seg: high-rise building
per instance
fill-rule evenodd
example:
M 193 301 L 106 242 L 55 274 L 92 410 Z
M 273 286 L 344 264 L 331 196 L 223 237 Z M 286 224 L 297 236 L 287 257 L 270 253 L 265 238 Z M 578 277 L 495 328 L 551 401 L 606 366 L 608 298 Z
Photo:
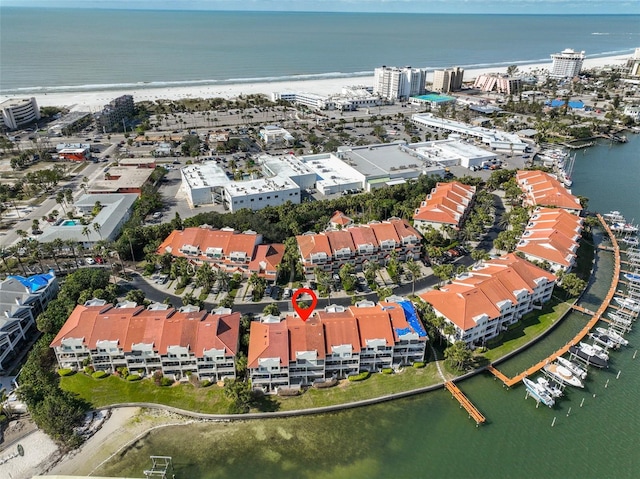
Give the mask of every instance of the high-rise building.
M 571 49 L 566 49 L 559 53 L 550 55 L 553 61 L 549 77 L 558 79 L 567 78 L 573 78 L 579 74 L 582 67 L 585 56 L 585 51 L 577 52 Z
M 422 69 L 414 69 L 409 66 L 403 68 L 383 66 L 374 70 L 374 94 L 379 96 L 388 100 L 398 100 L 407 99 L 412 96 L 418 96 L 426 93 L 426 70 Z
M 434 91 L 448 93 L 454 91 L 459 91 L 462 87 L 464 69 L 458 67 L 454 68 L 434 71 L 433 82 L 432 88 Z
M 103 110 L 99 114 L 97 119 L 100 128 L 105 132 L 118 131 L 121 129 L 125 129 L 124 123 L 134 115 L 135 107 L 132 95 L 123 95 L 113 100 L 108 104 L 104 106 Z
M 496 74 L 484 74 L 477 77 L 474 83 L 474 87 L 487 92 L 495 91 L 498 93 L 509 95 L 517 94 L 522 88 L 522 80 L 519 78 Z
M 633 56 L 629 61 L 628 59 L 627 65 L 629 69 L 629 75 L 633 77 L 640 77 L 640 48 L 636 48 Z
M 18 99 L 10 99 L 0 104 L 0 109 L 2 116 L 2 120 L 5 126 L 9 130 L 15 130 L 41 118 L 40 113 L 35 98 L 31 97 L 32 98 Z

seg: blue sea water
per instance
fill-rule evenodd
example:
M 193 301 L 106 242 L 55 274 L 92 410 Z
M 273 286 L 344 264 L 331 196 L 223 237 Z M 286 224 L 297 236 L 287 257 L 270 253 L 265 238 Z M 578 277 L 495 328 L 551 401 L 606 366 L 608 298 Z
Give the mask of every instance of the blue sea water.
M 0 94 L 23 94 L 41 91 L 77 91 L 110 88 L 270 81 L 370 75 L 377 66 L 390 65 L 430 68 L 457 66 L 471 68 L 550 61 L 550 54 L 569 48 L 585 51 L 588 57 L 630 53 L 640 45 L 640 16 L 538 15 L 475 15 L 421 14 L 151 11 L 0 7 Z

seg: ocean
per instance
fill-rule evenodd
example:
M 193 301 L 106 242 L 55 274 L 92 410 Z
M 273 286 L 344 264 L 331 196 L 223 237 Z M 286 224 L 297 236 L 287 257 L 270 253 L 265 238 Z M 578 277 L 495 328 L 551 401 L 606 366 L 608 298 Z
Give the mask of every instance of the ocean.
M 178 11 L 155 11 L 0 7 L 0 93 L 4 95 L 36 93 L 46 91 L 79 91 L 151 86 L 174 86 L 313 79 L 370 75 L 376 67 L 386 65 L 437 68 L 456 66 L 471 68 L 550 62 L 550 54 L 569 48 L 586 51 L 587 58 L 631 53 L 640 43 L 640 16 L 395 14 Z

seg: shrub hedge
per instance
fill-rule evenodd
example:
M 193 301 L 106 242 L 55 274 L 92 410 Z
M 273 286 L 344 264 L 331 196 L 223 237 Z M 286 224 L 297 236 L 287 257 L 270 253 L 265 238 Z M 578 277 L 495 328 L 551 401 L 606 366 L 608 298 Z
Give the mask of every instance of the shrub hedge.
M 356 375 L 352 375 L 348 377 L 348 380 L 353 382 L 358 381 L 362 381 L 368 379 L 370 376 L 370 372 L 366 371 Z
M 102 379 L 108 376 L 108 375 L 106 372 L 102 371 L 96 371 L 90 375 L 95 379 Z
M 413 365 L 414 368 L 423 368 L 425 367 L 425 363 L 423 362 L 414 362 Z
M 128 374 L 126 378 L 127 381 L 137 381 L 141 379 L 141 376 L 138 374 Z
M 57 370 L 58 375 L 62 377 L 72 375 L 75 371 L 71 369 L 67 368 L 62 368 Z

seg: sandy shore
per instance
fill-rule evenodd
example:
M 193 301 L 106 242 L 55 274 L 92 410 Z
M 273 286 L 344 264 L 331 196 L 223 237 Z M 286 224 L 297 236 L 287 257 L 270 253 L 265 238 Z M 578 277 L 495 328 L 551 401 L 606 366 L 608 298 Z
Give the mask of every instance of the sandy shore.
M 262 93 L 270 97 L 272 92 L 289 91 L 299 91 L 308 92 L 324 95 L 340 93 L 343 87 L 360 85 L 373 86 L 373 76 L 360 77 L 298 81 L 232 84 L 222 85 L 155 88 L 145 88 L 121 90 L 110 90 L 79 92 L 70 92 L 39 94 L 34 95 L 39 106 L 65 106 L 77 111 L 98 111 L 107 103 L 116 97 L 126 94 L 132 94 L 135 102 L 146 101 L 153 101 L 161 99 L 177 100 L 188 98 L 233 98 L 243 95 Z M 615 56 L 586 59 L 582 68 L 587 69 L 609 65 L 622 65 L 631 55 L 626 56 Z M 491 73 L 506 73 L 507 66 L 500 68 L 490 68 L 469 70 L 465 71 L 464 80 L 469 81 L 482 74 Z M 519 66 L 519 72 L 529 73 L 550 68 L 551 62 Z M 4 95 L 0 95 L 0 102 L 11 97 Z M 432 76 L 428 74 L 428 82 Z

